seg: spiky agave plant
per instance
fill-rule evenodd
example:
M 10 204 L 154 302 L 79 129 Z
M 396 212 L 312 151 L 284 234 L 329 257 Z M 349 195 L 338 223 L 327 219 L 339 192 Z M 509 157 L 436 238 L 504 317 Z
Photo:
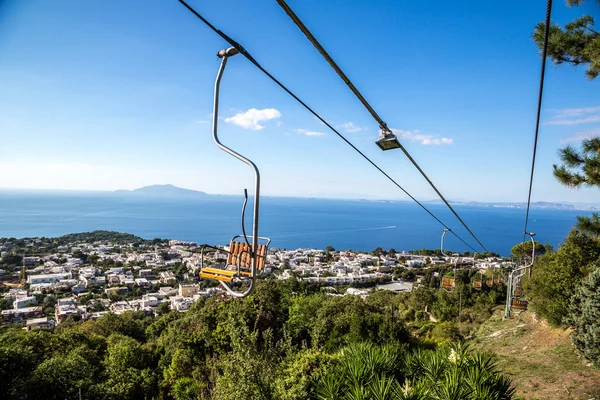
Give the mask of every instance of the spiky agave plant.
M 338 365 L 333 369 L 317 385 L 318 400 L 486 400 L 491 399 L 510 400 L 515 392 L 509 380 L 499 375 L 496 364 L 491 357 L 472 351 L 469 346 L 457 344 L 432 351 L 418 350 L 408 354 L 403 348 L 391 346 L 378 346 L 371 344 L 354 344 L 340 351 L 341 360 Z
M 476 352 L 469 357 L 469 364 L 465 372 L 465 383 L 472 391 L 472 398 L 484 400 L 491 399 L 507 400 L 513 397 L 515 390 L 512 386 L 511 381 L 498 373 L 497 363 L 494 360 L 491 355 Z

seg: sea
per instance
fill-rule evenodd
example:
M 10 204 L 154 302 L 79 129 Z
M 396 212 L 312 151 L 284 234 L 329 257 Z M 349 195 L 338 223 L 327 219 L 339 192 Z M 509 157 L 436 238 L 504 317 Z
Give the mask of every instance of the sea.
M 241 233 L 241 210 L 243 198 L 238 196 L 212 195 L 192 197 L 158 197 L 107 192 L 78 192 L 2 190 L 0 194 L 0 237 L 55 237 L 69 233 L 108 230 L 131 233 L 146 239 L 165 238 L 211 244 L 227 244 L 233 236 Z M 370 251 L 378 247 L 403 251 L 425 248 L 439 249 L 443 227 L 415 203 L 398 201 L 337 200 L 329 199 L 270 197 L 261 197 L 259 228 L 259 235 L 271 238 L 271 247 L 284 249 L 333 247 L 339 250 Z M 509 256 L 511 247 L 522 241 L 526 210 L 522 208 L 513 208 L 461 205 L 454 205 L 457 212 L 487 249 L 505 256 Z M 590 215 L 591 211 L 544 209 L 531 209 L 527 229 L 536 233 L 536 240 L 556 247 L 563 241 L 579 215 Z M 443 204 L 427 203 L 427 208 L 478 252 L 484 251 Z M 445 242 L 445 250 L 461 251 L 474 251 L 449 233 Z M 252 199 L 250 197 L 246 214 L 246 233 L 252 233 Z

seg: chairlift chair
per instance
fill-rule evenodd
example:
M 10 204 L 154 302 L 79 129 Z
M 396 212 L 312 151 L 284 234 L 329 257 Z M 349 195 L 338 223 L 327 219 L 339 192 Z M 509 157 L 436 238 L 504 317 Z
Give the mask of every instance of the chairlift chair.
M 228 58 L 238 53 L 237 49 L 232 47 L 221 51 L 216 55 L 222 60 L 216 78 L 214 90 L 214 102 L 212 128 L 214 142 L 222 150 L 251 167 L 255 176 L 255 186 L 253 216 L 253 227 L 251 241 L 249 241 L 245 231 L 244 220 L 246 207 L 248 199 L 247 189 L 243 190 L 245 197 L 242 208 L 241 222 L 242 234 L 234 236 L 230 243 L 227 260 L 224 267 L 211 267 L 205 265 L 205 249 L 222 250 L 212 246 L 204 245 L 201 250 L 201 264 L 200 277 L 219 281 L 227 293 L 235 297 L 246 297 L 253 291 L 258 273 L 263 270 L 270 239 L 258 236 L 260 188 L 260 174 L 258 169 L 252 161 L 219 142 L 218 133 L 218 123 L 219 91 L 220 83 Z M 248 287 L 242 292 L 234 290 L 228 283 L 245 282 Z
M 491 279 L 486 279 L 485 284 L 488 287 L 493 287 L 494 283 L 494 272 L 492 268 L 492 275 Z
M 449 293 L 454 292 L 456 285 L 456 266 L 454 266 L 453 271 L 453 278 L 447 277 L 442 277 L 441 288 Z M 441 253 L 445 258 L 449 256 L 443 251 L 444 246 L 444 242 L 445 234 L 450 230 L 444 227 L 441 242 L 441 247 L 440 249 Z
M 505 319 L 509 319 L 513 308 L 517 310 L 526 310 L 528 302 L 519 298 L 522 296 L 521 279 L 525 274 L 528 269 L 532 268 L 535 260 L 535 241 L 534 239 L 535 233 L 531 232 L 526 232 L 530 237 L 532 244 L 532 255 L 530 264 L 522 266 L 513 270 L 509 273 L 507 285 L 507 296 L 505 308 Z
M 479 279 L 475 279 L 473 282 L 473 288 L 477 290 L 482 290 L 483 286 L 483 273 L 480 271 L 479 270 L 480 277 Z M 475 257 L 477 253 L 474 253 L 473 256 L 473 268 L 475 268 Z
M 527 310 L 528 306 L 528 302 L 527 300 L 513 299 L 511 301 L 511 310 L 519 311 L 523 311 Z
M 483 273 L 481 272 L 479 272 L 480 276 L 480 278 L 473 281 L 473 285 L 474 289 L 478 290 L 482 290 L 483 286 Z

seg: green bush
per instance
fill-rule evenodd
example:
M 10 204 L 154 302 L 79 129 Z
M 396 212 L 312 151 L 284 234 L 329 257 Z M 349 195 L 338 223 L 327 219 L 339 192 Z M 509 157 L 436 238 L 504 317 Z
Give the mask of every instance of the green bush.
M 600 260 L 594 263 L 595 269 L 587 278 L 577 290 L 573 297 L 569 309 L 569 313 L 566 322 L 573 327 L 573 331 L 572 338 L 573 342 L 584 357 L 591 362 L 595 367 L 600 368 Z
M 545 318 L 554 326 L 562 325 L 567 314 L 571 298 L 582 281 L 593 269 L 592 263 L 600 258 L 600 242 L 581 234 L 576 231 L 571 231 L 564 244 L 556 251 L 537 258 L 532 269 L 532 276 L 529 280 L 526 276 L 523 281 L 523 287 L 527 296 L 530 300 L 534 310 L 541 316 Z

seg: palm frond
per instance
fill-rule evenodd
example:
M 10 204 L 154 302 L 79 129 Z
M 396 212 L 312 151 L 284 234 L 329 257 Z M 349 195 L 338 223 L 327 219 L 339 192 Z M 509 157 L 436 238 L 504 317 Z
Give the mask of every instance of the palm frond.
M 393 378 L 388 378 L 384 375 L 379 376 L 375 376 L 371 382 L 369 386 L 369 391 L 373 400 L 393 400 L 397 398 L 398 389 L 399 385 Z
M 334 376 L 332 373 L 323 377 L 320 381 L 317 387 L 317 398 L 320 400 L 337 400 L 342 399 L 346 391 L 343 380 L 338 376 Z

